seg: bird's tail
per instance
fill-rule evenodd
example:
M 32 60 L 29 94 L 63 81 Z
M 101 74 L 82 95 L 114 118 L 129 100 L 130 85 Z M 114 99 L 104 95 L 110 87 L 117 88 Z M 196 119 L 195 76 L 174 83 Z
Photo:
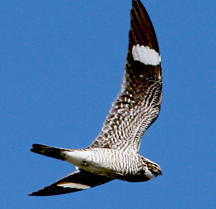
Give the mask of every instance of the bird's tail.
M 44 155 L 50 157 L 62 160 L 66 160 L 66 159 L 63 154 L 66 151 L 70 151 L 72 150 L 61 148 L 53 147 L 45 145 L 37 144 L 33 144 L 31 150 L 31 151 L 35 153 Z

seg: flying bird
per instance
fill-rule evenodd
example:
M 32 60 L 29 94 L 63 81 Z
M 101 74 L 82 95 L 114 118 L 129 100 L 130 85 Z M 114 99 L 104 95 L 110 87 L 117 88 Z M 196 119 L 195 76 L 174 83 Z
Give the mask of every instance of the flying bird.
M 159 48 L 155 32 L 147 11 L 139 0 L 132 0 L 131 19 L 128 51 L 121 89 L 113 103 L 109 113 L 106 118 L 100 133 L 87 148 L 81 149 L 70 149 L 60 148 L 37 144 L 33 144 L 31 151 L 40 154 L 50 157 L 69 162 L 76 166 L 76 171 L 64 177 L 55 183 L 29 195 L 34 196 L 42 196 L 55 195 L 79 191 L 103 184 L 116 179 L 132 182 L 138 182 L 147 181 L 157 176 L 162 174 L 160 166 L 154 162 L 140 155 L 139 150 L 142 136 L 150 125 L 155 121 L 158 116 L 161 104 L 162 82 L 161 59 Z

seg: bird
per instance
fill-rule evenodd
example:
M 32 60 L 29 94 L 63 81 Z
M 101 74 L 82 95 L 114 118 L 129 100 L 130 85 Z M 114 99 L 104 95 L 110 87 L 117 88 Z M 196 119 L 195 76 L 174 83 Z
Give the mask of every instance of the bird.
M 38 191 L 28 194 L 31 196 L 46 196 L 63 194 L 80 191 L 104 184 L 116 179 L 131 182 L 141 182 L 150 180 L 157 176 L 162 175 L 161 167 L 158 164 L 139 154 L 139 150 L 142 137 L 151 124 L 157 119 L 160 109 L 162 97 L 162 80 L 161 57 L 157 39 L 153 25 L 147 12 L 140 0 L 132 0 L 132 8 L 130 12 L 130 25 L 128 50 L 121 89 L 113 103 L 103 124 L 101 131 L 88 147 L 81 149 L 71 149 L 61 148 L 38 144 L 33 144 L 31 150 L 32 152 L 61 160 L 66 161 L 74 165 L 76 170 L 54 183 Z

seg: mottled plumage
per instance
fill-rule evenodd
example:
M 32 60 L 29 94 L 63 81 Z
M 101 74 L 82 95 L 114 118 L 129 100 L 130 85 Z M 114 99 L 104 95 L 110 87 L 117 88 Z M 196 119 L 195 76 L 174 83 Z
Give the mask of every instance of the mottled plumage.
M 116 99 L 113 103 L 108 115 L 99 134 L 89 147 L 82 149 L 65 149 L 52 147 L 44 145 L 34 144 L 31 150 L 36 153 L 62 160 L 68 161 L 76 166 L 77 170 L 55 183 L 37 192 L 30 194 L 37 196 L 54 195 L 78 191 L 99 185 L 110 181 L 114 179 L 118 179 L 132 182 L 147 181 L 161 174 L 160 166 L 155 163 L 142 156 L 138 153 L 142 136 L 148 127 L 152 124 L 159 114 L 161 99 L 162 82 L 161 61 L 156 35 L 150 19 L 140 0 L 133 0 L 131 14 L 131 28 L 129 34 L 129 43 L 125 69 L 121 89 Z

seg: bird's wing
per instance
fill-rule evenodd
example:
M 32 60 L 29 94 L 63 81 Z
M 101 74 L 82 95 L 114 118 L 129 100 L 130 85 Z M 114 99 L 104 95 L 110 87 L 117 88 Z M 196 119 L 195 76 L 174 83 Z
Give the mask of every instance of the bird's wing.
M 157 39 L 153 26 L 145 8 L 139 0 L 132 0 L 131 21 L 131 27 L 129 33 L 129 42 L 128 51 L 122 86 L 120 91 L 115 101 L 114 101 L 100 133 L 96 139 L 92 143 L 89 147 L 99 147 L 115 149 L 131 149 L 138 151 L 140 146 L 141 138 L 146 130 L 154 121 L 157 117 L 159 113 L 161 101 L 162 82 L 161 61 Z
M 106 183 L 112 180 L 112 179 L 107 177 L 101 176 L 82 170 L 78 170 L 61 179 L 55 183 L 40 190 L 29 194 L 31 196 L 47 196 L 56 195 L 74 192 L 80 191 L 86 189 L 88 189 L 92 187 Z

